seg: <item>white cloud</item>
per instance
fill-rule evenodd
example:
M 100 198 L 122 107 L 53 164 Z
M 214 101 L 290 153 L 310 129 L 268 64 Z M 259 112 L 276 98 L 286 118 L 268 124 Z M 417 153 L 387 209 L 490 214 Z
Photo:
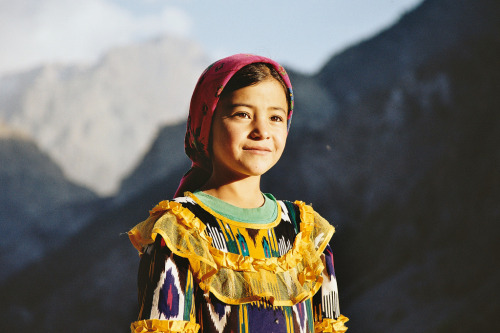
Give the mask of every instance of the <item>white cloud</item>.
M 184 11 L 177 8 L 172 8 L 166 7 L 161 15 L 161 19 L 164 25 L 164 29 L 174 34 L 184 36 L 188 35 L 192 28 L 193 23 L 189 16 Z
M 2 51 L 0 55 L 0 72 L 13 71 L 37 65 L 42 62 L 53 61 L 87 61 L 97 57 L 104 51 L 112 46 L 152 37 L 166 33 L 184 36 L 189 35 L 192 23 L 188 15 L 180 9 L 168 7 L 163 7 L 160 11 L 144 14 L 136 14 L 114 3 L 104 0 L 71 1 L 67 0 L 0 0 L 0 47 Z
M 196 40 L 212 54 L 229 54 L 239 52 L 261 53 L 295 68 L 312 72 L 339 50 L 369 36 L 390 24 L 405 10 L 419 4 L 423 0 L 316 0 L 312 2 L 283 0 L 220 1 L 166 0 L 0 0 L 0 74 L 7 70 L 14 70 L 49 61 L 86 61 L 96 57 L 111 46 L 153 37 L 167 32 Z

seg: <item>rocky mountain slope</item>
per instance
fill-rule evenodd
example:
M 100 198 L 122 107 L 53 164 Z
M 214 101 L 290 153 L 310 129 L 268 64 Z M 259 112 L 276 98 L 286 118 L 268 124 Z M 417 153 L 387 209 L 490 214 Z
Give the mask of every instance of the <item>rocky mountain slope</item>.
M 500 151 L 500 118 L 498 114 L 500 82 L 499 3 L 492 1 L 429 1 L 407 15 L 396 25 L 378 36 L 334 57 L 315 79 L 326 87 L 337 108 L 336 117 L 327 125 L 331 130 L 292 137 L 288 145 L 296 147 L 282 162 L 297 167 L 297 173 L 285 175 L 283 182 L 292 186 L 271 185 L 282 190 L 281 196 L 301 192 L 340 227 L 335 242 L 338 255 L 337 263 L 345 313 L 351 317 L 351 328 L 357 332 L 437 332 L 494 331 L 493 315 L 499 310 L 498 304 L 485 299 L 486 295 L 499 293 L 496 283 L 500 270 L 494 265 L 500 250 L 492 235 L 498 235 L 500 177 L 498 170 Z M 267 179 L 278 179 L 278 173 L 274 172 Z
M 500 119 L 498 112 L 500 101 L 500 48 L 499 25 L 500 3 L 488 0 L 428 0 L 386 31 L 333 57 L 317 76 L 307 77 L 291 73 L 296 92 L 296 113 L 283 159 L 263 180 L 263 187 L 282 199 L 300 199 L 310 203 L 337 228 L 333 241 L 340 292 L 342 312 L 352 319 L 348 324 L 352 332 L 497 332 L 496 315 L 500 309 L 495 299 L 500 271 L 497 264 L 500 249 L 497 243 L 500 194 Z M 136 310 L 135 284 L 138 259 L 123 232 L 145 217 L 153 204 L 172 195 L 184 170 L 184 165 L 172 166 L 153 177 L 143 176 L 148 187 L 135 194 L 132 189 L 140 182 L 140 172 L 162 171 L 173 139 L 169 136 L 182 130 L 166 127 L 138 172 L 131 177 L 125 198 L 93 221 L 91 225 L 54 252 L 5 282 L 0 289 L 3 312 L 0 326 L 2 330 L 62 331 L 70 327 L 76 332 L 101 331 L 125 331 Z
M 186 123 L 184 121 L 176 125 L 167 125 L 161 129 L 151 147 L 144 155 L 140 164 L 121 183 L 120 190 L 113 200 L 116 202 L 122 202 L 126 201 L 132 196 L 143 191 L 154 184 L 155 182 L 162 181 L 168 172 L 181 168 L 187 171 L 190 165 L 190 161 L 184 153 L 184 137 L 186 129 Z
M 0 78 L 0 117 L 11 126 L 21 129 L 31 135 L 44 151 L 52 157 L 72 180 L 89 187 L 101 194 L 110 194 L 117 190 L 120 180 L 133 169 L 156 135 L 160 127 L 169 122 L 177 121 L 187 114 L 191 90 L 208 59 L 195 43 L 168 37 L 164 37 L 137 45 L 125 46 L 110 51 L 97 63 L 85 66 L 47 65 L 28 72 Z
M 85 203 L 94 201 L 97 197 L 93 192 L 67 181 L 61 169 L 47 156 L 40 151 L 37 146 L 27 135 L 8 127 L 4 124 L 0 123 L 0 226 L 4 238 L 0 244 L 0 265 L 4 268 L 0 269 L 0 281 L 4 280 L 9 275 L 46 254 L 47 251 L 61 244 L 60 240 L 73 234 L 81 228 L 88 215 L 79 210 Z M 74 216 L 69 224 L 66 218 L 70 216 Z M 54 213 L 59 211 L 65 210 L 61 213 Z

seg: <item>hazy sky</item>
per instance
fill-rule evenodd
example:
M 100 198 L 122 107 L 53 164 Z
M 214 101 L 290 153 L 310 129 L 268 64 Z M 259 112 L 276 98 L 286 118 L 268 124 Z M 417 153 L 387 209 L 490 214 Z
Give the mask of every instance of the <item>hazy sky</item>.
M 164 34 L 171 34 L 197 41 L 213 59 L 235 53 L 246 52 L 259 54 L 273 58 L 285 65 L 304 72 L 312 72 L 318 69 L 334 54 L 354 43 L 372 35 L 396 21 L 402 13 L 420 4 L 423 0 L 312 0 L 308 1 L 280 0 L 101 0 L 0 0 L 0 74 L 29 68 L 45 62 L 91 62 L 111 47 L 155 37 Z

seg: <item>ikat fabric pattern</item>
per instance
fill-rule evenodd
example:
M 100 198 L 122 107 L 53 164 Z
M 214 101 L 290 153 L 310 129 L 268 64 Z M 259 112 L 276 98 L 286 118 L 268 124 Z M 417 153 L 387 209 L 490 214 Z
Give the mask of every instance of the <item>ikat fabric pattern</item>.
M 334 269 L 333 254 L 329 244 L 324 251 L 324 261 L 323 284 L 320 290 L 313 297 L 292 306 L 274 306 L 265 301 L 260 301 L 234 305 L 225 304 L 210 293 L 206 294 L 197 286 L 189 267 L 189 261 L 172 253 L 159 234 L 154 243 L 148 246 L 141 259 L 138 284 L 140 309 L 138 320 L 153 319 L 197 322 L 200 326 L 200 332 L 246 332 L 315 332 L 315 322 L 320 322 L 326 318 L 337 319 L 340 315 L 338 300 L 337 284 Z M 281 209 L 281 220 L 273 226 L 256 229 L 242 227 L 241 223 L 215 217 L 189 197 L 180 197 L 175 200 L 194 213 L 206 226 L 207 232 L 212 239 L 212 246 L 222 251 L 258 258 L 280 257 L 292 247 L 295 237 L 300 230 L 300 214 L 297 206 L 290 202 L 278 201 Z

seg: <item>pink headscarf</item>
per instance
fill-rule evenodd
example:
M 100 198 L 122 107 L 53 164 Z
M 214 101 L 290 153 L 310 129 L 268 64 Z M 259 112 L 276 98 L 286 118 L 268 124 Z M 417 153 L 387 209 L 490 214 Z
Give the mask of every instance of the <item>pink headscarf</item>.
M 187 155 L 192 161 L 191 169 L 184 175 L 176 192 L 175 197 L 182 196 L 185 191 L 193 191 L 201 187 L 210 178 L 212 166 L 209 154 L 209 143 L 212 118 L 223 89 L 234 74 L 244 66 L 254 63 L 267 63 L 273 66 L 282 78 L 289 91 L 290 99 L 290 106 L 287 126 L 289 128 L 293 110 L 293 95 L 291 83 L 284 68 L 276 62 L 266 57 L 247 54 L 237 54 L 220 60 L 209 66 L 201 75 L 194 90 L 191 101 L 187 125 L 187 129 L 185 139 L 185 151 Z

